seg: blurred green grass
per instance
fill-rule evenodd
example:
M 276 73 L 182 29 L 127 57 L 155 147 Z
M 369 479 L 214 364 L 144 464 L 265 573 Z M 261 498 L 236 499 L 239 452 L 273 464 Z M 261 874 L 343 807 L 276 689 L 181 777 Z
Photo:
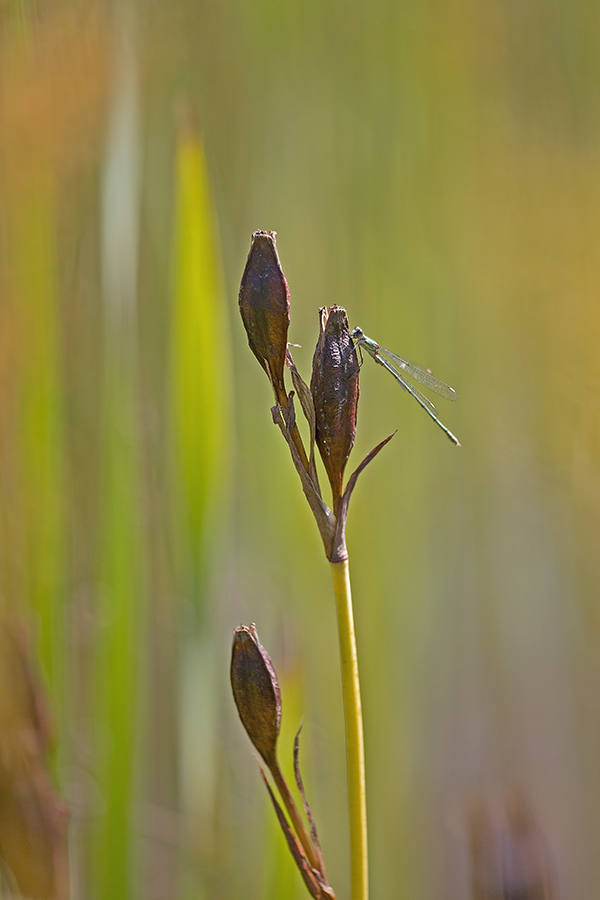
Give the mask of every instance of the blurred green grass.
M 294 359 L 307 378 L 322 304 L 341 303 L 364 330 L 392 350 L 425 364 L 459 391 L 461 402 L 439 412 L 464 445 L 456 451 L 394 383 L 367 361 L 362 372 L 356 460 L 394 428 L 399 432 L 356 490 L 348 525 L 366 724 L 373 896 L 464 897 L 469 891 L 468 806 L 473 793 L 498 783 L 518 786 L 536 816 L 565 896 L 592 896 L 600 878 L 595 852 L 600 826 L 594 765 L 599 743 L 597 541 L 600 530 L 600 379 L 597 233 L 600 192 L 598 11 L 585 0 L 486 4 L 465 0 L 355 3 L 140 2 L 112 15 L 101 4 L 6 2 L 0 8 L 0 286 L 0 593 L 5 616 L 31 620 L 56 724 L 55 778 L 71 808 L 74 895 L 227 898 L 301 897 L 304 889 L 289 867 L 227 689 L 229 644 L 232 626 L 253 620 L 278 669 L 292 674 L 283 722 L 291 735 L 302 716 L 307 792 L 316 814 L 332 885 L 347 897 L 347 844 L 337 639 L 326 565 L 286 450 L 270 419 L 268 384 L 248 350 L 235 306 L 251 231 L 274 228 L 291 293 Z M 126 60 L 137 125 L 124 114 L 125 156 L 116 155 L 116 202 L 108 204 L 106 178 Z M 111 252 L 121 262 L 129 313 L 112 321 Z

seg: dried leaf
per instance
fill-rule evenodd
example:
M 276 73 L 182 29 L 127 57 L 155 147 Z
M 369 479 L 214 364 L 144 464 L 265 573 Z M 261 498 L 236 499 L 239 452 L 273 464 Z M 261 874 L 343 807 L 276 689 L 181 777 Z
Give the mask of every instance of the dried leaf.
M 259 766 L 262 778 L 268 792 L 289 848 L 310 894 L 316 900 L 336 900 L 334 892 L 325 877 L 324 870 L 321 872 L 311 867 L 299 842 L 292 830 L 269 784 L 263 769 Z
M 336 518 L 321 497 L 318 485 L 312 478 L 304 466 L 292 437 L 291 429 L 295 423 L 295 416 L 293 400 L 293 394 L 289 394 L 288 403 L 288 410 L 278 406 L 271 408 L 273 420 L 280 429 L 289 447 L 295 467 L 300 477 L 304 492 L 317 523 L 328 559 L 332 549 L 336 528 Z
M 307 801 L 299 765 L 299 748 L 300 736 L 302 729 L 302 724 L 296 735 L 294 743 L 294 772 L 295 778 L 302 800 L 304 810 L 310 825 L 311 836 L 313 845 L 319 858 L 319 867 L 321 872 L 324 877 L 326 876 L 325 867 L 315 821 L 310 807 Z
M 362 461 L 349 479 L 338 507 L 337 526 L 332 548 L 332 552 L 329 558 L 330 562 L 340 562 L 348 558 L 345 540 L 345 529 L 350 499 L 357 482 L 358 477 L 365 468 L 378 454 L 383 448 L 394 436 L 396 432 L 394 432 L 372 449 Z
M 314 405 L 312 395 L 310 389 L 300 375 L 296 367 L 288 348 L 286 359 L 286 363 L 291 373 L 292 380 L 295 389 L 298 396 L 306 419 L 309 425 L 310 435 L 309 462 L 309 474 L 315 485 L 319 495 L 321 494 L 315 462 L 315 456 L 314 452 L 316 433 L 316 419 Z
M 306 885 L 311 895 L 317 900 L 322 900 L 323 896 L 320 884 L 317 879 L 315 871 L 309 864 L 302 848 L 298 840 L 292 830 L 269 784 L 262 767 L 260 767 L 261 776 L 269 794 L 272 803 L 289 848 Z

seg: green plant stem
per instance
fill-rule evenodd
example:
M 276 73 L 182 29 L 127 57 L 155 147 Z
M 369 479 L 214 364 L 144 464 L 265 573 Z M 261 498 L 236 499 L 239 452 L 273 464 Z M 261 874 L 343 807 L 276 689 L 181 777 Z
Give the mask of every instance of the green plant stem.
M 330 563 L 337 611 L 345 718 L 350 833 L 351 873 L 351 900 L 368 900 L 368 862 L 364 744 L 359 678 L 348 562 Z

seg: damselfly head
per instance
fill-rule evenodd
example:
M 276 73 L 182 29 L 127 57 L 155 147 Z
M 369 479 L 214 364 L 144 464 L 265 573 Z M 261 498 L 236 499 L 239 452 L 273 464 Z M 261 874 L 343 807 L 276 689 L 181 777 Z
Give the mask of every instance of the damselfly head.
M 351 336 L 354 341 L 358 341 L 362 338 L 364 337 L 364 333 L 362 329 L 359 326 L 355 327 L 351 334 Z

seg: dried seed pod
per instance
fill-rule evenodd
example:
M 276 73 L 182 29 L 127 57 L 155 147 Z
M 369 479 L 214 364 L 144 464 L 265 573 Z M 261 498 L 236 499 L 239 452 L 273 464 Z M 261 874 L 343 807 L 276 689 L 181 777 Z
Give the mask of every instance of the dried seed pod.
M 286 393 L 284 383 L 284 371 L 289 323 L 289 289 L 281 267 L 276 248 L 276 232 L 257 231 L 252 236 L 252 243 L 241 283 L 239 295 L 239 308 L 248 337 L 249 346 L 266 372 L 273 387 L 277 403 L 286 407 Z
M 276 763 L 276 748 L 281 718 L 281 704 L 279 684 L 271 659 L 260 643 L 255 626 L 252 623 L 249 627 L 242 625 L 234 630 L 234 635 L 231 664 L 231 681 L 234 698 L 242 723 L 255 747 L 269 767 Z
M 311 835 L 307 830 L 277 760 L 276 749 L 281 717 L 280 689 L 271 659 L 260 643 L 255 625 L 247 627 L 243 625 L 234 630 L 231 666 L 231 680 L 234 698 L 241 720 L 252 742 L 265 761 L 290 819 L 289 824 L 261 767 L 261 774 L 293 857 L 312 896 L 317 900 L 335 900 L 335 895 L 327 881 L 322 853 L 318 840 L 313 816 L 306 799 L 299 771 L 298 756 L 299 734 L 296 739 L 294 755 L 296 780 L 301 794 L 305 811 L 311 826 Z
M 337 516 L 337 509 L 342 493 L 344 471 L 355 439 L 359 390 L 359 363 L 350 333 L 345 309 L 338 306 L 320 309 L 321 332 L 314 355 L 311 386 L 316 418 L 316 441 L 331 485 L 333 497 L 333 511 Z

